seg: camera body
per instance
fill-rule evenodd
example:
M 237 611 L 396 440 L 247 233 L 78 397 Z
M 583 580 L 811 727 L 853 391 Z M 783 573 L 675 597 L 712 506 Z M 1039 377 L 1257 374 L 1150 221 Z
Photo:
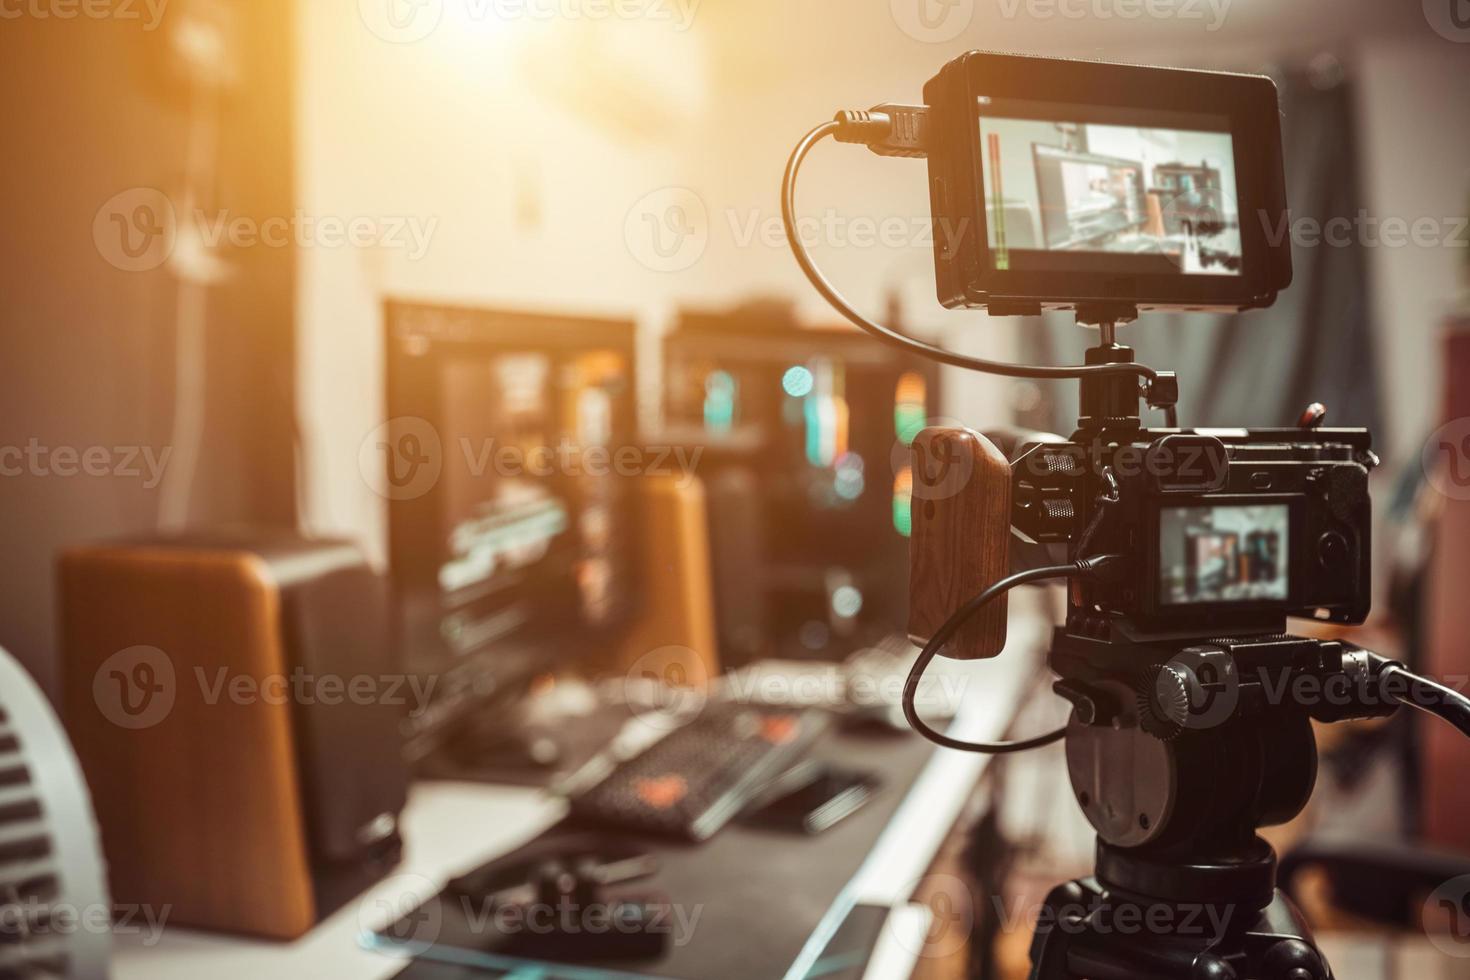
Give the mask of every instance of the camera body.
M 1114 305 L 1127 309 L 1239 310 L 1270 305 L 1292 276 L 1281 138 L 1276 87 L 1268 77 L 971 52 L 947 64 L 925 87 L 927 146 L 938 299 L 948 308 L 987 308 L 993 315 L 1037 314 L 1042 310 Z
M 1079 431 L 1072 439 L 1023 443 L 1007 466 L 996 466 L 1000 452 L 986 436 L 966 431 L 962 440 L 946 429 L 926 429 L 915 442 L 910 636 L 925 642 L 959 603 L 997 581 L 1026 550 L 1064 551 L 1070 561 L 1104 553 L 1126 556 L 1110 576 L 1073 584 L 1065 630 L 1072 635 L 1129 645 L 1285 632 L 1288 616 L 1341 624 L 1363 623 L 1371 603 L 1371 509 L 1367 475 L 1375 462 L 1367 429 L 1322 428 L 1155 430 L 1125 427 Z M 957 660 L 996 656 L 1005 644 L 1005 606 L 994 604 L 983 623 L 951 640 L 944 654 Z
M 1127 556 L 1118 574 L 1076 586 L 1067 625 L 1072 633 L 1133 642 L 1284 632 L 1287 616 L 1344 624 L 1361 624 L 1369 612 L 1371 567 L 1370 438 L 1365 429 L 1141 430 L 1123 436 L 1082 433 L 1073 442 L 1032 444 L 1012 464 L 1012 527 L 1038 544 L 1066 544 L 1072 559 L 1105 552 Z

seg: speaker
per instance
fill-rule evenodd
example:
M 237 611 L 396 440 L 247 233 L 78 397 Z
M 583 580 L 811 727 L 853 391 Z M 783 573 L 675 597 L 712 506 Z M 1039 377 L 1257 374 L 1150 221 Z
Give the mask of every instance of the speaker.
M 102 857 L 89 794 L 72 749 L 45 695 L 16 661 L 0 649 L 0 977 L 34 980 L 107 980 L 112 937 L 105 930 L 66 927 L 66 921 L 108 921 L 114 909 L 106 892 Z
M 60 562 L 65 719 L 93 794 L 115 902 L 171 907 L 171 923 L 277 939 L 295 939 L 395 866 L 402 854 L 397 820 L 406 800 L 407 779 L 401 753 L 401 723 L 416 687 L 392 671 L 385 583 L 345 541 L 308 541 L 286 533 L 221 533 L 74 549 Z
M 644 533 L 635 574 L 641 593 L 637 612 L 622 642 L 617 666 L 623 670 L 640 667 L 650 654 L 679 649 L 691 651 L 699 665 L 680 664 L 699 676 L 692 680 L 715 678 L 721 672 L 714 617 L 713 588 L 705 490 L 702 482 L 694 478 L 649 475 L 641 478 L 638 487 Z

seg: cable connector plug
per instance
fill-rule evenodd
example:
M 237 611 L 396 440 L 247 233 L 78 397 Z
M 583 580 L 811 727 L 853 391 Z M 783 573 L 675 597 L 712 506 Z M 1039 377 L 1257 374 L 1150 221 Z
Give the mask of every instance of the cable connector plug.
M 833 135 L 838 142 L 865 144 L 877 155 L 916 158 L 925 158 L 927 154 L 927 107 L 889 103 L 883 103 L 866 110 L 842 110 L 835 115 L 834 120 L 838 127 Z
M 1117 584 L 1127 575 L 1129 563 L 1121 554 L 1103 554 L 1079 559 L 1074 564 L 1080 573 L 1079 577 L 1094 581 Z

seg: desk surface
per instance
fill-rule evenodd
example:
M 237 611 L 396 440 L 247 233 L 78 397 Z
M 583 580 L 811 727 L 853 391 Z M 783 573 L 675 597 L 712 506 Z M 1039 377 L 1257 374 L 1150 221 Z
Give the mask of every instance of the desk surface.
M 567 813 L 563 802 L 532 789 L 436 782 L 415 785 L 402 821 L 406 857 L 399 870 L 295 943 L 269 943 L 168 928 L 150 946 L 143 936 L 117 936 L 113 975 L 118 980 L 258 980 L 313 980 L 325 976 L 373 979 L 395 977 L 411 965 L 403 954 L 364 948 L 362 938 L 433 896 L 450 878 L 516 848 L 556 825 Z M 810 873 L 790 866 L 792 838 L 781 843 L 786 859 L 762 861 L 735 837 L 764 832 L 738 828 L 691 852 L 690 860 L 670 864 L 669 894 L 693 887 L 694 875 L 735 867 L 744 871 L 729 881 L 732 899 L 725 928 L 740 935 L 731 952 L 761 947 L 760 897 L 780 890 L 802 912 L 783 934 L 775 959 L 763 957 L 756 973 L 739 970 L 730 975 L 779 976 L 782 971 L 766 972 L 773 962 L 788 962 L 785 977 L 805 977 L 851 910 L 859 905 L 893 908 L 906 903 L 972 793 L 989 757 L 930 749 L 915 738 L 879 739 L 871 760 L 873 768 L 911 767 L 917 774 L 906 787 L 890 780 L 891 800 L 862 812 L 826 834 L 863 837 L 867 855 L 854 874 L 850 865 L 833 869 L 836 877 L 808 890 Z M 1007 655 L 974 667 L 953 732 L 968 739 L 1002 738 L 1038 667 L 1036 652 L 1050 638 L 1042 619 L 1013 615 Z M 413 963 L 404 980 L 471 977 L 468 971 Z M 850 743 L 840 754 L 845 760 L 864 753 Z
M 861 768 L 878 774 L 883 783 L 872 802 L 821 835 L 810 836 L 734 823 L 699 845 L 619 833 L 612 835 L 657 858 L 659 870 L 630 889 L 670 904 L 666 952 L 654 959 L 588 962 L 583 966 L 626 975 L 693 980 L 738 980 L 784 976 L 893 818 L 933 752 L 931 746 L 911 732 L 829 732 L 814 745 L 809 757 L 847 769 Z M 442 897 L 407 917 L 402 935 L 421 945 L 433 942 L 424 959 L 510 970 L 516 962 L 480 953 L 492 930 L 487 907 L 455 897 Z M 865 961 L 873 929 L 850 936 L 840 951 L 846 960 Z M 404 973 L 401 980 L 433 980 L 456 975 L 423 963 Z M 902 891 L 912 890 L 913 880 L 900 885 Z

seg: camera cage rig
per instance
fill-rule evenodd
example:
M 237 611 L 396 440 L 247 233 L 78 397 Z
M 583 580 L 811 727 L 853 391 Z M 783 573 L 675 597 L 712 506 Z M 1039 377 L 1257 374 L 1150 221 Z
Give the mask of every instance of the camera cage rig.
M 1366 617 L 1369 568 L 1367 472 L 1377 464 L 1366 429 L 1324 429 L 1325 408 L 1311 404 L 1293 428 L 1219 433 L 1178 428 L 1176 376 L 1135 362 L 1133 351 L 1117 342 L 1117 328 L 1139 315 L 1134 302 L 1087 299 L 1074 303 L 1078 323 L 1097 326 L 1100 341 L 1077 367 L 1017 365 L 963 355 L 910 338 L 864 316 L 821 274 L 797 232 L 795 195 L 800 166 L 814 145 L 828 136 L 890 156 L 924 157 L 930 124 L 924 107 L 884 104 L 865 111 L 844 111 L 810 131 L 794 148 L 784 173 L 781 202 L 788 242 L 808 281 L 840 314 L 878 340 L 950 365 L 1000 376 L 1080 381 L 1081 417 L 1072 441 L 1025 445 L 1012 461 L 971 430 L 927 430 L 914 442 L 916 487 L 923 478 L 926 453 L 942 460 L 934 496 L 914 495 L 914 588 L 911 632 L 922 647 L 904 686 L 903 711 L 914 730 L 942 747 L 993 754 L 1029 750 L 1064 739 L 1073 794 L 1098 835 L 1096 874 L 1058 886 L 1049 896 L 1032 944 L 1032 977 L 1133 980 L 1139 975 L 1297 980 L 1332 977 L 1300 913 L 1275 887 L 1276 856 L 1256 831 L 1292 819 L 1306 805 L 1316 778 L 1316 745 L 1311 723 L 1389 716 L 1403 704 L 1434 714 L 1470 736 L 1470 700 L 1386 658 L 1348 643 L 1289 634 L 1287 615 L 1316 615 L 1331 622 L 1358 624 Z M 1282 479 L 1329 518 L 1316 529 L 1316 565 L 1303 576 L 1341 574 L 1332 602 L 1318 607 L 1319 593 L 1297 594 L 1265 607 L 1206 610 L 1182 624 L 1145 603 L 1120 616 L 1116 607 L 1152 584 L 1139 585 L 1139 508 L 1125 501 L 1222 490 L 1270 491 Z M 1073 706 L 1069 723 L 1054 731 L 1016 741 L 985 743 L 959 741 L 930 727 L 917 713 L 914 698 L 925 669 L 937 654 L 967 659 L 997 655 L 1004 644 L 1004 595 L 1016 586 L 1058 579 L 1073 581 L 1066 622 L 1056 628 L 1048 662 L 1057 678 L 1053 689 Z M 1132 482 L 1113 465 L 1121 448 L 1154 453 L 1172 441 L 1208 461 L 1199 482 L 1171 486 L 1178 471 L 1151 472 Z M 1106 919 L 1124 910 L 1173 922 L 1204 908 L 1222 925 L 1218 935 L 1170 929 L 1144 943 L 1109 928 Z M 1014 527 L 1039 544 L 1067 542 L 1070 560 L 1007 574 L 1006 543 Z M 1163 430 L 1143 427 L 1140 400 L 1167 415 Z M 987 483 L 966 502 L 963 484 L 974 474 Z M 1362 541 L 1345 541 L 1340 529 L 1361 523 Z M 933 557 L 953 567 L 932 575 Z

